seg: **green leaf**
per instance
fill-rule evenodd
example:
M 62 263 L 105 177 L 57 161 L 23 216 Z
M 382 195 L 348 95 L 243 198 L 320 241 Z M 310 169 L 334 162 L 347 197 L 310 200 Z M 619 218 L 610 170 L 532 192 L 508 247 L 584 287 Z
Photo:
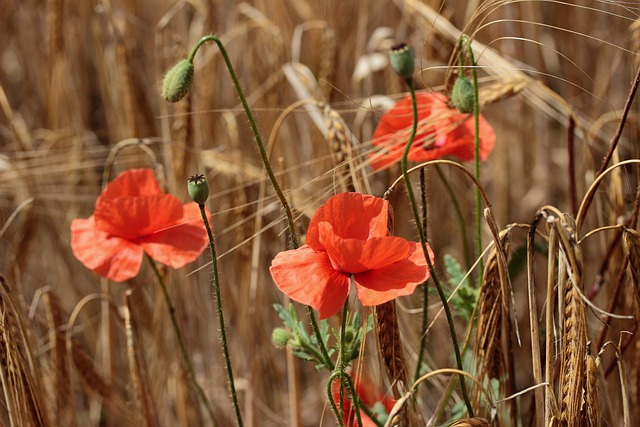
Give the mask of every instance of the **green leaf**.
M 455 288 L 462 283 L 456 293 L 450 301 L 450 305 L 454 314 L 470 322 L 472 314 L 479 297 L 479 288 L 472 287 L 468 278 L 464 278 L 466 274 L 458 261 L 452 255 L 444 254 L 444 260 L 445 268 L 447 273 L 449 288 L 447 295 L 448 298 Z

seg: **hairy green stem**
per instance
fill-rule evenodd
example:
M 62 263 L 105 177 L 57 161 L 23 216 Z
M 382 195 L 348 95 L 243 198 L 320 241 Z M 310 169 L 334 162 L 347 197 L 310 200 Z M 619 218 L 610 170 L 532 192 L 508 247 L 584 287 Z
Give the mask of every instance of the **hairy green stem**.
M 332 383 L 335 378 L 339 378 L 340 382 L 340 388 L 342 388 L 342 380 L 340 376 L 340 371 L 336 370 L 332 372 L 327 381 L 327 396 L 331 407 L 337 420 L 339 426 L 344 427 L 344 424 L 342 414 L 342 409 L 341 409 L 343 401 L 340 401 L 340 409 L 333 398 L 332 387 Z
M 175 308 L 172 303 L 163 279 L 155 263 L 151 257 L 145 253 L 146 257 L 154 272 L 163 294 L 169 313 L 171 321 L 182 357 L 185 370 L 189 379 L 196 390 L 198 396 L 205 408 L 213 426 L 217 426 L 212 407 L 204 391 L 197 381 L 192 361 L 191 360 L 175 315 Z
M 480 182 L 480 154 L 479 150 L 480 146 L 479 131 L 479 100 L 478 83 L 476 67 L 473 51 L 470 40 L 466 36 L 462 36 L 461 40 L 461 44 L 465 44 L 468 50 L 468 53 L 471 64 L 471 68 L 474 92 L 474 175 L 477 181 Z M 475 217 L 476 221 L 476 248 L 477 256 L 480 257 L 483 251 L 482 236 L 482 225 L 483 215 L 482 200 L 480 192 L 476 187 L 475 195 L 476 213 Z M 478 265 L 479 271 L 477 283 L 479 287 L 482 280 L 484 269 L 482 257 Z
M 285 211 L 292 247 L 297 248 L 299 244 L 296 236 L 293 216 L 289 205 L 277 181 L 269 161 L 267 153 L 258 130 L 257 125 L 246 99 L 230 59 L 226 50 L 220 39 L 214 35 L 209 35 L 201 38 L 191 51 L 188 59 L 192 61 L 201 45 L 207 42 L 212 41 L 216 43 L 222 55 L 237 93 L 242 104 L 253 134 L 265 168 L 274 189 Z
M 217 257 L 213 233 L 206 213 L 204 204 L 198 204 L 200 211 L 207 233 L 209 240 L 209 245 L 212 261 L 212 282 L 214 290 L 214 294 L 220 327 L 220 333 L 229 384 L 232 399 L 234 406 L 237 422 L 239 427 L 243 426 L 241 414 L 236 391 L 227 341 L 221 294 L 218 271 Z
M 411 181 L 407 171 L 407 159 L 409 152 L 417 131 L 418 113 L 416 97 L 412 79 L 408 77 L 405 81 L 408 87 L 411 97 L 412 103 L 413 117 L 411 133 L 404 150 L 401 162 L 402 174 L 409 197 L 423 252 L 426 259 L 431 276 L 440 298 L 442 302 L 450 332 L 458 369 L 463 372 L 462 359 L 458 343 L 452 314 L 447 301 L 447 298 L 437 277 L 434 266 L 430 258 L 423 228 L 420 220 L 420 216 L 412 187 Z M 467 409 L 469 416 L 473 417 L 473 410 L 467 391 L 463 376 L 460 380 L 461 386 L 461 390 Z
M 418 380 L 421 376 L 422 364 L 426 347 L 426 332 L 428 325 L 428 280 L 422 284 L 423 290 L 423 300 L 421 328 L 420 343 L 415 374 L 414 377 L 414 382 Z M 427 207 L 426 190 L 425 173 L 424 168 L 420 168 L 420 184 L 422 208 L 422 226 L 425 233 L 425 241 L 427 238 L 426 234 L 427 230 Z
M 295 230 L 295 225 L 294 220 L 290 206 L 280 187 L 273 171 L 271 167 L 270 162 L 255 120 L 247 102 L 231 61 L 223 44 L 217 36 L 213 35 L 209 35 L 201 38 L 194 47 L 189 55 L 188 60 L 192 62 L 198 50 L 204 43 L 212 41 L 216 43 L 222 55 L 239 98 L 242 104 L 249 123 L 267 174 L 286 215 L 291 244 L 294 249 L 298 248 L 299 244 Z M 310 307 L 308 307 L 308 314 L 321 351 L 329 361 L 328 353 L 320 334 L 315 315 Z

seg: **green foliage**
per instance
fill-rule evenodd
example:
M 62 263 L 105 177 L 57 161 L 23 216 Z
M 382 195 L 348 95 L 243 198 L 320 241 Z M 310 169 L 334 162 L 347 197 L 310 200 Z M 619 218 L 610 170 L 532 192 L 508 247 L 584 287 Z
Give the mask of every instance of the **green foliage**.
M 359 357 L 359 349 L 363 338 L 365 334 L 372 330 L 373 326 L 373 317 L 370 315 L 364 328 L 362 326 L 360 313 L 355 312 L 347 321 L 347 325 L 345 333 L 345 365 Z M 333 351 L 338 352 L 340 345 L 340 329 L 333 329 L 333 333 L 336 339 L 336 342 L 332 349 Z
M 448 280 L 447 285 L 444 290 L 447 297 L 448 298 L 456 287 L 462 282 L 462 284 L 450 301 L 450 305 L 454 315 L 462 318 L 468 322 L 470 321 L 475 306 L 479 297 L 479 289 L 472 287 L 468 278 L 463 280 L 466 273 L 459 262 L 452 255 L 445 254 L 443 259 Z M 435 290 L 430 289 L 433 293 Z
M 274 304 L 274 308 L 283 322 L 289 335 L 286 344 L 291 347 L 293 354 L 304 360 L 314 362 L 318 370 L 324 368 L 331 370 L 332 361 L 328 361 L 323 357 L 315 334 L 308 333 L 306 328 L 302 321 L 298 320 L 293 303 L 287 308 L 280 304 Z M 359 313 L 354 313 L 347 321 L 345 333 L 345 363 L 348 364 L 359 356 L 359 349 L 365 334 L 373 329 L 373 316 L 369 316 L 364 327 Z M 336 328 L 331 328 L 327 320 L 320 320 L 318 325 L 324 346 L 328 349 L 328 354 L 330 358 L 339 352 L 340 342 L 340 330 Z M 335 337 L 334 344 L 330 347 L 329 342 L 331 335 Z M 282 332 L 283 328 L 275 328 L 279 335 L 284 335 Z

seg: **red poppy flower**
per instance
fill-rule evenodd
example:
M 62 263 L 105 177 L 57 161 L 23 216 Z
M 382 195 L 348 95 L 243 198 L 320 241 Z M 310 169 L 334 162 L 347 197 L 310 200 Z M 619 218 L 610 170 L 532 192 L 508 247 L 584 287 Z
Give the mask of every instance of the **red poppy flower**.
M 429 277 L 426 259 L 419 243 L 408 241 L 402 238 L 388 235 L 388 201 L 372 196 L 355 193 L 341 193 L 331 198 L 317 210 L 310 222 L 305 245 L 297 249 L 281 252 L 273 259 L 270 271 L 277 287 L 293 300 L 310 306 L 319 311 L 321 320 L 339 312 L 347 297 L 350 286 L 350 277 L 353 276 L 358 298 L 366 306 L 378 305 L 404 295 L 410 295 L 417 286 Z
M 197 204 L 192 202 L 184 205 L 173 195 L 163 194 L 151 169 L 133 169 L 124 172 L 108 184 L 97 200 L 94 214 L 86 219 L 74 219 L 71 224 L 71 245 L 74 255 L 87 267 L 102 276 L 117 282 L 127 281 L 137 275 L 145 252 L 154 259 L 173 268 L 179 268 L 195 260 L 207 246 L 208 241 Z
M 396 403 L 393 398 L 379 393 L 376 388 L 369 384 L 362 378 L 357 378 L 353 381 L 355 391 L 359 398 L 361 403 L 369 408 L 373 408 L 376 403 L 380 402 L 388 415 Z M 358 425 L 356 417 L 352 407 L 349 390 L 345 388 L 343 394 L 344 398 L 342 404 L 340 403 L 339 379 L 335 379 L 331 385 L 332 398 L 336 403 L 339 409 L 344 407 L 343 413 L 344 413 L 345 426 L 350 427 L 357 427 Z M 376 425 L 361 409 L 360 414 L 363 427 L 375 427 Z
M 418 112 L 418 123 L 417 132 L 408 155 L 408 161 L 423 162 L 440 158 L 448 154 L 462 161 L 469 161 L 474 159 L 474 122 L 473 115 L 464 114 L 448 106 L 446 96 L 438 93 L 417 93 L 416 97 Z M 400 160 L 410 135 L 413 118 L 411 97 L 408 95 L 382 115 L 373 137 L 373 144 L 383 148 L 378 152 L 370 155 L 369 159 L 373 170 L 383 169 Z M 480 114 L 480 160 L 486 160 L 495 145 L 495 134 L 490 124 Z

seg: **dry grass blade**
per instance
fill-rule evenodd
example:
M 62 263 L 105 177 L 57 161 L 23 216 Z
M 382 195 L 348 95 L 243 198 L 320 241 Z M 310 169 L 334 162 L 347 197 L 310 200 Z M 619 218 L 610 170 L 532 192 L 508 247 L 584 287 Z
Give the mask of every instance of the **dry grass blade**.
M 635 312 L 636 320 L 640 325 L 640 234 L 636 231 L 632 229 L 625 229 L 623 233 L 623 241 L 625 250 L 629 259 L 630 269 L 634 290 L 633 294 L 636 300 L 636 308 Z
M 149 389 L 146 374 L 146 368 L 143 357 L 137 343 L 137 333 L 136 324 L 133 318 L 133 314 L 131 304 L 129 297 L 131 291 L 126 291 L 125 298 L 124 312 L 127 343 L 127 349 L 130 371 L 130 377 L 134 388 L 136 403 L 138 407 L 138 413 L 142 416 L 144 425 L 150 427 L 159 426 L 155 405 L 153 401 L 153 397 Z
M 637 18 L 629 27 L 631 33 L 631 37 L 632 45 L 631 49 L 636 53 L 640 53 L 640 18 Z M 636 64 L 640 65 L 640 57 L 636 56 L 635 59 Z
M 38 379 L 42 375 L 35 371 L 35 367 L 27 340 L 27 336 L 18 306 L 13 299 L 9 286 L 2 275 L 0 278 L 0 377 L 5 399 L 4 405 L 7 411 L 10 425 L 18 427 L 45 426 L 50 425 L 45 404 L 47 397 Z
M 51 364 L 51 374 L 53 377 L 53 387 L 55 391 L 55 417 L 56 421 L 64 425 L 71 426 L 75 425 L 75 419 L 71 396 L 71 388 L 69 368 L 66 349 L 65 336 L 62 329 L 66 323 L 63 317 L 63 310 L 59 299 L 55 293 L 50 290 L 43 296 L 43 302 L 46 308 L 47 316 L 47 325 L 49 333 L 49 341 L 52 349 Z
M 346 126 L 339 113 L 327 104 L 324 104 L 323 113 L 327 130 L 327 139 L 334 156 L 334 160 L 336 165 L 346 161 L 349 170 L 339 169 L 342 178 L 340 181 L 343 187 L 342 191 L 354 191 L 355 187 L 351 164 L 353 157 L 351 150 L 351 145 L 345 132 Z
M 488 427 L 492 425 L 488 420 L 483 418 L 476 417 L 474 418 L 469 418 L 456 421 L 450 425 L 452 427 Z
M 95 395 L 99 396 L 106 411 L 112 415 L 116 419 L 126 419 L 126 412 L 125 405 L 120 395 L 114 392 L 113 386 L 105 380 L 101 374 L 95 368 L 92 356 L 72 337 L 72 331 L 67 329 L 66 342 L 67 352 L 75 370 L 79 376 L 81 384 L 89 395 Z
M 490 85 L 481 87 L 479 90 L 479 102 L 482 107 L 516 95 L 523 91 L 532 80 L 523 76 L 511 76 Z

